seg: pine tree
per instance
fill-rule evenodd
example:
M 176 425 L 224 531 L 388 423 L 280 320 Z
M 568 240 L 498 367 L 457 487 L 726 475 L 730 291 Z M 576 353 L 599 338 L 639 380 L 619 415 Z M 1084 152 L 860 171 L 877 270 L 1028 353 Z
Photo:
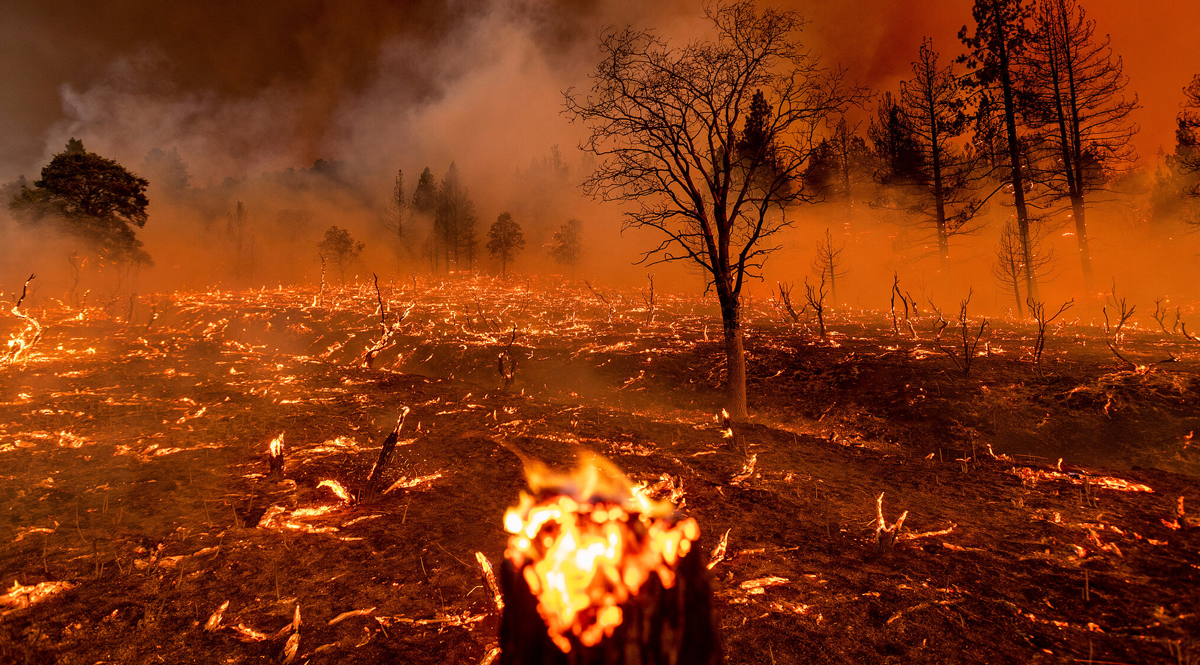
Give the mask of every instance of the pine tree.
M 554 232 L 553 241 L 550 252 L 552 258 L 559 264 L 568 267 L 571 271 L 573 278 L 575 269 L 582 255 L 582 222 L 577 219 L 571 219 L 560 226 L 559 230 Z
M 960 30 L 959 38 L 971 51 L 959 59 L 973 69 L 971 83 L 978 88 L 1000 94 L 995 111 L 1002 114 L 1008 153 L 1008 181 L 1011 185 L 1022 257 L 1024 276 L 1028 297 L 1038 302 L 1039 296 L 1030 217 L 1026 200 L 1027 177 L 1022 145 L 1018 135 L 1016 91 L 1014 85 L 1016 63 L 1030 38 L 1028 24 L 1032 7 L 1023 0 L 974 0 L 973 15 L 976 24 L 974 34 L 969 35 L 966 25 Z M 984 98 L 992 102 L 990 95 Z
M 1088 194 L 1108 189 L 1116 173 L 1129 167 L 1136 158 L 1132 138 L 1137 128 L 1129 122 L 1131 113 L 1138 108 L 1136 95 L 1128 101 L 1122 94 L 1128 82 L 1120 58 L 1113 55 L 1108 36 L 1097 38 L 1096 25 L 1074 0 L 1041 0 L 1034 15 L 1033 38 L 1022 58 L 1021 83 L 1025 122 L 1044 139 L 1046 153 L 1031 174 L 1043 188 L 1041 207 L 1046 208 L 1065 200 L 1071 211 L 1085 285 L 1092 287 L 1093 275 L 1085 214 Z

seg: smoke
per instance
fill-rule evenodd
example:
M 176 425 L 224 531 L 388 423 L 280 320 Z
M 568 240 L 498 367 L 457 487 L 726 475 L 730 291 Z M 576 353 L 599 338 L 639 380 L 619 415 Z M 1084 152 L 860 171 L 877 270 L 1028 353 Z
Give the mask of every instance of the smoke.
M 151 219 L 140 235 L 158 266 L 143 274 L 143 290 L 245 282 L 250 268 L 258 284 L 318 279 L 316 244 L 330 225 L 345 228 L 368 245 L 356 274 L 428 269 L 419 254 L 429 221 L 417 219 L 399 259 L 380 220 L 397 171 L 403 169 L 408 196 L 427 165 L 439 180 L 454 161 L 476 204 L 480 240 L 495 217 L 507 209 L 525 227 L 528 244 L 517 270 L 560 271 L 543 248 L 558 225 L 573 217 L 584 220 L 586 256 L 578 274 L 638 286 L 653 271 L 659 289 L 697 290 L 702 280 L 685 266 L 631 266 L 657 239 L 645 233 L 620 235 L 619 209 L 590 201 L 577 187 L 589 165 L 575 147 L 584 131 L 561 116 L 563 89 L 588 86 L 587 75 L 595 65 L 597 33 L 606 25 L 653 26 L 676 42 L 700 35 L 700 4 L 684 1 L 649 3 L 627 0 L 350 2 L 304 0 L 164 6 L 159 3 L 40 3 L 18 0 L 0 31 L 0 60 L 13 75 L 0 84 L 0 117 L 15 130 L 0 138 L 0 173 L 6 181 L 22 173 L 31 178 L 71 137 L 139 172 L 150 149 L 177 150 L 193 177 L 188 192 L 172 195 L 151 173 Z M 1007 306 L 989 270 L 1005 209 L 995 205 L 987 231 L 952 248 L 954 276 L 940 275 L 932 263 L 896 251 L 901 225 L 875 211 L 859 210 L 849 222 L 828 205 L 794 212 L 796 228 L 781 238 L 784 249 L 768 262 L 765 282 L 748 287 L 761 303 L 776 280 L 802 283 L 826 227 L 847 244 L 848 275 L 839 290 L 847 304 L 876 307 L 885 302 L 893 271 L 949 306 L 971 286 L 999 312 Z M 842 65 L 860 83 L 888 90 L 904 77 L 923 35 L 932 35 L 948 61 L 958 50 L 957 28 L 971 20 L 963 3 L 857 2 L 792 4 L 810 21 L 800 39 L 827 65 Z M 9 289 L 33 271 L 60 279 L 45 292 L 62 291 L 69 241 L 9 227 L 0 283 Z M 1123 264 L 1139 228 L 1117 211 L 1096 214 L 1098 274 L 1145 282 L 1136 267 Z M 253 247 L 252 267 L 235 265 L 229 219 L 240 201 L 248 212 L 246 243 Z M 1048 293 L 1065 297 L 1079 288 L 1071 268 L 1071 237 L 1051 236 L 1063 267 Z M 1114 45 L 1157 91 L 1171 75 L 1186 83 L 1180 64 L 1150 76 L 1137 48 L 1114 35 Z M 562 182 L 536 177 L 537 165 L 557 145 L 569 170 Z M 1119 29 L 1106 0 L 1094 12 L 1104 27 Z M 1160 100 L 1153 113 L 1170 121 L 1177 108 Z M 1185 278 L 1165 277 L 1147 292 L 1173 288 Z M 319 158 L 333 164 L 332 171 L 311 168 Z M 1152 263 L 1158 250 L 1147 244 L 1144 258 Z M 1153 142 L 1168 134 L 1155 128 Z

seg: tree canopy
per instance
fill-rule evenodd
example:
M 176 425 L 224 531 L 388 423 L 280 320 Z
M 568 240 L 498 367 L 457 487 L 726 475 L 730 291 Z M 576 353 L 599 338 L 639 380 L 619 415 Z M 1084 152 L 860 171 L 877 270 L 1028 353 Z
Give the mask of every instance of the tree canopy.
M 63 152 L 54 156 L 41 172 L 41 177 L 32 188 L 23 187 L 10 203 L 11 209 L 30 223 L 53 223 L 71 234 L 84 239 L 97 251 L 114 261 L 147 265 L 152 263 L 134 229 L 144 227 L 148 218 L 146 210 L 149 202 L 145 192 L 149 181 L 128 171 L 116 161 L 85 150 L 81 140 L 71 139 Z

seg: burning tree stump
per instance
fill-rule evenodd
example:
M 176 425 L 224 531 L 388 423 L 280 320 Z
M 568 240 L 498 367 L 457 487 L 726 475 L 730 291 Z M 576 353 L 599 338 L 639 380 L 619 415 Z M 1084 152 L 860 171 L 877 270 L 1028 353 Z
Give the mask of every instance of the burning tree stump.
M 694 519 L 680 517 L 670 503 L 655 501 L 631 486 L 627 478 L 604 459 L 590 455 L 577 470 L 567 474 L 552 473 L 539 465 L 527 465 L 531 494 L 522 492 L 520 503 L 505 515 L 505 528 L 511 534 L 500 576 L 503 611 L 500 631 L 501 665 L 714 665 L 723 661 L 712 609 L 712 594 L 702 553 L 694 545 L 700 530 Z
M 500 665 L 612 665 L 636 663 L 646 665 L 709 665 L 723 662 L 717 624 L 713 616 L 711 590 L 700 550 L 694 550 L 679 561 L 676 580 L 672 588 L 664 589 L 657 577 L 652 577 L 637 595 L 622 605 L 623 621 L 610 636 L 591 647 L 583 646 L 575 636 L 570 636 L 572 649 L 565 653 L 549 638 L 547 625 L 537 611 L 537 599 L 513 564 L 506 560 L 501 569 L 501 589 L 505 602 L 500 631 Z

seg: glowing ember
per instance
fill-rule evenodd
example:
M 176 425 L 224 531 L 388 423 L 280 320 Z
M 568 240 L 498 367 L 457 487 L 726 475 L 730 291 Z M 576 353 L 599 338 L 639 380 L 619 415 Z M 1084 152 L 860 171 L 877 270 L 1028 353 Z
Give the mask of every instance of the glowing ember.
M 29 586 L 23 586 L 15 580 L 8 592 L 0 596 L 0 618 L 14 611 L 29 607 L 52 595 L 71 589 L 74 585 L 68 582 L 43 582 Z
M 590 455 L 570 474 L 556 474 L 539 465 L 526 468 L 532 495 L 522 492 L 519 505 L 505 513 L 505 527 L 511 534 L 505 555 L 519 571 L 538 600 L 537 610 L 547 624 L 550 638 L 565 653 L 572 649 L 567 634 L 574 634 L 583 646 L 594 646 L 621 624 L 623 615 L 620 605 L 637 594 L 653 573 L 667 589 L 675 585 L 675 566 L 699 536 L 698 524 L 691 518 L 674 521 L 674 507 L 632 492 L 630 481 L 607 460 Z
M 348 504 L 354 503 L 354 498 L 342 484 L 335 480 L 326 479 L 321 481 L 318 485 L 318 489 L 322 487 L 327 487 L 342 500 Z

